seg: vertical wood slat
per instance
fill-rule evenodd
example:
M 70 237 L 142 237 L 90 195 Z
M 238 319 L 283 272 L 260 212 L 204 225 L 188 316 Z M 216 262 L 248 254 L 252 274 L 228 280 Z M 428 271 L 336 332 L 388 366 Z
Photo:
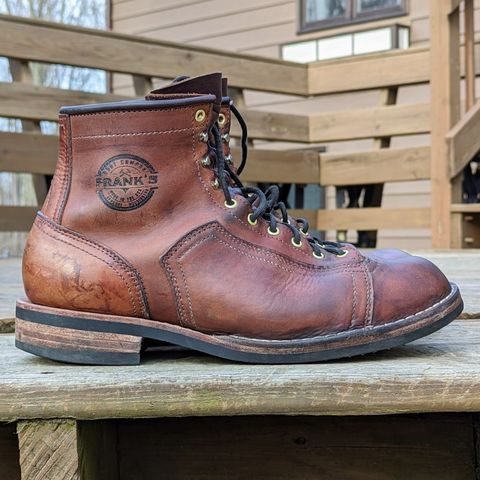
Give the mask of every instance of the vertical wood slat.
M 465 54 L 465 74 L 466 96 L 466 111 L 468 112 L 475 102 L 475 41 L 474 18 L 474 0 L 464 0 L 465 43 L 464 56 Z
M 33 76 L 28 61 L 25 60 L 9 59 L 9 66 L 13 81 L 29 84 L 33 84 Z M 31 174 L 37 202 L 38 205 L 42 205 L 47 195 L 47 183 L 45 175 Z M 21 119 L 22 131 L 26 132 L 41 133 L 40 121 L 24 120 Z
M 142 97 L 149 93 L 153 88 L 153 82 L 151 77 L 140 75 L 132 74 L 135 95 Z
M 446 136 L 451 127 L 457 123 L 460 117 L 460 62 L 459 39 L 459 8 L 451 9 L 451 3 L 447 0 L 430 0 L 431 60 L 431 94 L 433 101 L 431 107 L 431 171 L 432 193 L 432 247 L 437 248 L 446 248 L 458 244 L 460 233 L 457 229 L 452 229 L 450 207 L 453 198 L 458 197 L 460 192 L 458 179 L 453 180 L 454 185 L 450 184 L 449 167 L 449 154 L 446 140 Z

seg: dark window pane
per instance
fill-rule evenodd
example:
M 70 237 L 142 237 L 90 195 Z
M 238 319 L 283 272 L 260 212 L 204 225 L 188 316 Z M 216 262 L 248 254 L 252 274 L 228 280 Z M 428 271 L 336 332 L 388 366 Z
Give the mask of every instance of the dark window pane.
M 347 0 L 306 0 L 305 2 L 306 6 L 305 19 L 307 23 L 337 18 L 345 16 L 347 9 Z
M 357 0 L 357 13 L 362 13 L 371 12 L 388 8 L 395 7 L 402 7 L 402 0 Z

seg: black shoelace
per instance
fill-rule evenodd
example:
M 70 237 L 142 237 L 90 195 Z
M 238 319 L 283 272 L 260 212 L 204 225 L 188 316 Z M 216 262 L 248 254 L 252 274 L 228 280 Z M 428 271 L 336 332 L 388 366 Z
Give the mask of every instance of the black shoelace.
M 308 233 L 309 227 L 308 221 L 303 218 L 290 219 L 284 202 L 279 201 L 279 188 L 275 184 L 264 191 L 255 187 L 247 187 L 243 185 L 239 177 L 246 165 L 248 152 L 248 133 L 246 123 L 238 110 L 231 101 L 230 108 L 241 128 L 241 143 L 242 159 L 235 173 L 224 158 L 223 143 L 224 139 L 221 134 L 220 128 L 216 122 L 211 126 L 208 138 L 209 155 L 213 162 L 213 167 L 218 183 L 224 194 L 226 206 L 235 206 L 233 195 L 240 194 L 250 203 L 252 210 L 248 217 L 249 224 L 255 225 L 260 217 L 269 223 L 268 231 L 269 235 L 276 235 L 280 233 L 278 226 L 279 222 L 292 232 L 292 244 L 298 247 L 302 246 L 302 237 L 308 242 L 316 258 L 324 258 L 323 250 L 341 257 L 349 252 L 343 249 L 341 244 L 335 242 L 323 241 Z

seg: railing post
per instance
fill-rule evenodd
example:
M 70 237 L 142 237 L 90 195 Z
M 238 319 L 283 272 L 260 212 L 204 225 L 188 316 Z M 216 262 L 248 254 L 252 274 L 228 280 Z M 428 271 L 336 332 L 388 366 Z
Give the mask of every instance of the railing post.
M 457 235 L 452 235 L 452 226 L 450 211 L 452 199 L 461 200 L 461 183 L 457 177 L 451 183 L 446 135 L 452 126 L 456 124 L 460 117 L 460 62 L 459 39 L 459 9 L 457 4 L 451 0 L 430 0 L 430 17 L 431 43 L 430 47 L 431 77 L 431 172 L 432 194 L 432 247 L 437 248 L 449 248 L 457 245 L 458 241 L 452 242 Z

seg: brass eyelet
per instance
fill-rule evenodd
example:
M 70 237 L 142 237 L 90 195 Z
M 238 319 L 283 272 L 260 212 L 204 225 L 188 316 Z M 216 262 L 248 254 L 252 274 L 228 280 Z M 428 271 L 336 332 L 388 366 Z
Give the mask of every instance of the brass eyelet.
M 218 121 L 219 125 L 223 126 L 225 124 L 226 120 L 226 118 L 224 114 L 222 113 L 220 113 L 218 117 Z
M 227 143 L 230 141 L 230 135 L 227 133 L 226 133 L 221 136 L 221 137 L 224 142 Z
M 335 255 L 339 258 L 342 258 L 348 255 L 349 251 L 350 250 L 343 250 L 343 253 L 341 254 L 339 254 Z
M 216 178 L 211 182 L 211 186 L 215 189 L 219 189 L 220 185 L 218 179 Z
M 325 257 L 325 256 L 322 252 L 319 256 L 314 250 L 312 253 L 315 258 L 318 259 L 324 259 Z
M 301 240 L 298 243 L 296 242 L 294 237 L 292 237 L 291 240 L 292 245 L 297 248 L 303 247 L 302 246 L 303 244 Z
M 229 204 L 226 200 L 224 203 L 224 205 L 228 208 L 235 208 L 237 205 L 237 201 L 235 199 L 231 199 L 231 202 L 233 202 Z
M 201 162 L 201 163 L 203 167 L 207 167 L 211 165 L 211 160 L 208 154 L 207 156 L 202 159 Z
M 306 237 L 308 236 L 308 232 L 304 231 L 301 227 L 299 230 L 301 234 L 302 235 Z
M 195 116 L 195 120 L 200 123 L 200 122 L 204 121 L 206 117 L 206 112 L 202 109 L 200 109 L 196 111 Z
M 257 219 L 253 220 L 251 219 L 252 213 L 250 213 L 249 215 L 248 213 L 247 219 L 249 224 L 253 226 L 257 225 L 258 221 Z
M 275 231 L 272 231 L 270 227 L 270 225 L 267 230 L 267 233 L 272 236 L 275 236 L 280 234 L 280 231 L 278 227 L 277 226 Z

